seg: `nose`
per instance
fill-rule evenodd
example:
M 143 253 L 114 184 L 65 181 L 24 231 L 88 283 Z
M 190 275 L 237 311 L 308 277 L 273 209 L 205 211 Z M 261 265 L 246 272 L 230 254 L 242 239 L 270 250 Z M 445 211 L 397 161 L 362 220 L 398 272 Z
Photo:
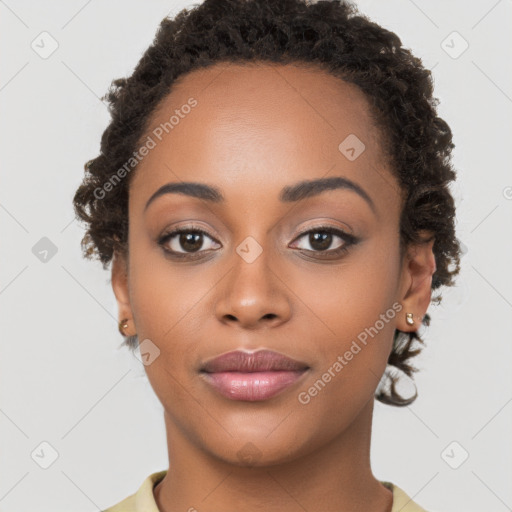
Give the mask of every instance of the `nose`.
M 233 267 L 223 281 L 223 286 L 217 290 L 216 315 L 220 322 L 227 324 L 234 324 L 247 329 L 254 329 L 275 327 L 287 321 L 291 313 L 291 306 L 286 284 L 278 274 L 278 269 L 272 269 L 265 250 L 254 261 L 248 262 L 235 253 Z

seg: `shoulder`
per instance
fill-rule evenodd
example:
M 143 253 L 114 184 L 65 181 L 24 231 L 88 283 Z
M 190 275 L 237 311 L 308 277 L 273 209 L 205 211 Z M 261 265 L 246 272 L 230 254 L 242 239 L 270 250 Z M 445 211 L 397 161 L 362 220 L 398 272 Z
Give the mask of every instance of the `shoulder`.
M 153 489 L 156 484 L 161 481 L 167 472 L 167 470 L 163 470 L 151 474 L 147 477 L 144 480 L 137 491 L 116 504 L 108 508 L 101 511 L 102 512 L 159 512 L 159 511 L 154 498 Z
M 156 484 L 161 481 L 167 472 L 167 470 L 163 470 L 151 474 L 145 478 L 137 491 L 116 504 L 106 509 L 101 512 L 159 512 L 154 498 L 153 489 Z M 428 512 L 412 499 L 405 491 L 395 484 L 385 481 L 380 482 L 393 492 L 393 503 L 391 512 Z
M 392 507 L 391 512 L 428 512 L 412 499 L 405 491 L 395 484 L 385 481 L 380 481 L 383 485 L 392 491 L 393 495 L 393 503 Z

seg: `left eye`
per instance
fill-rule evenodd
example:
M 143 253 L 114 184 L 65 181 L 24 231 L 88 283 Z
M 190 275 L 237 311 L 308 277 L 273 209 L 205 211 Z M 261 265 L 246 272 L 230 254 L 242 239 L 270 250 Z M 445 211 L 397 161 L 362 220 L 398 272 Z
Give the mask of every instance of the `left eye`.
M 313 252 L 338 252 L 350 244 L 353 237 L 350 235 L 338 229 L 326 226 L 324 227 L 316 228 L 303 233 L 296 240 L 304 239 L 306 243 L 303 245 L 308 245 L 312 248 L 301 246 L 297 248 Z M 335 247 L 331 247 L 335 238 L 339 238 L 343 241 Z

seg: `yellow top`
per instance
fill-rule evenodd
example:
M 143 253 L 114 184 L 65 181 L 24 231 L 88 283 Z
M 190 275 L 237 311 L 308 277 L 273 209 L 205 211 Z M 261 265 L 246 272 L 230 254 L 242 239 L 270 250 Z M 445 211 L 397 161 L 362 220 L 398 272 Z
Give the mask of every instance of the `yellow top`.
M 153 489 L 163 478 L 167 472 L 167 470 L 157 472 L 153 473 L 146 478 L 138 490 L 134 493 L 115 505 L 101 512 L 160 512 L 154 498 Z M 380 482 L 393 492 L 393 504 L 391 512 L 428 512 L 414 502 L 401 488 L 387 481 Z

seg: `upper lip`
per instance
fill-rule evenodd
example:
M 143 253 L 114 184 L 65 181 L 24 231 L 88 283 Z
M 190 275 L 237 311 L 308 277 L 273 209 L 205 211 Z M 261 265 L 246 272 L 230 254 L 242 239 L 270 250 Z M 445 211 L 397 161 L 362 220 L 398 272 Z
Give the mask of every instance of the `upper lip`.
M 296 371 L 308 369 L 309 367 L 306 363 L 298 361 L 277 352 L 270 350 L 261 350 L 254 352 L 248 352 L 240 350 L 229 352 L 209 360 L 201 367 L 201 371 L 209 373 L 227 372 L 231 371 L 248 372 L 275 371 L 283 370 L 290 371 Z

